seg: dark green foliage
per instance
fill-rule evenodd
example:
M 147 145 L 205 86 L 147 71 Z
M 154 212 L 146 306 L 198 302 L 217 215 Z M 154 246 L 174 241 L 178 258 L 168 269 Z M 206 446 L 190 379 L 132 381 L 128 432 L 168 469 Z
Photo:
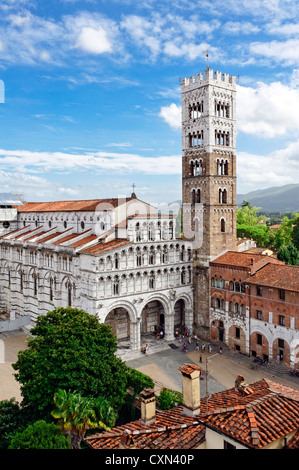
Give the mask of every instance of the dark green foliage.
M 299 263 L 299 252 L 296 248 L 292 243 L 290 243 L 286 246 L 281 247 L 277 254 L 277 258 L 280 260 L 285 262 L 286 264 L 295 265 L 297 266 Z
M 132 368 L 127 367 L 127 385 L 131 392 L 127 395 L 124 406 L 122 408 L 119 413 L 119 416 L 117 421 L 117 425 L 121 425 L 125 423 L 139 418 L 139 412 L 135 405 L 135 399 L 138 394 L 145 388 L 154 388 L 154 383 L 152 379 L 148 376 Z
M 127 383 L 128 387 L 132 387 L 134 391 L 133 396 L 134 394 L 134 397 L 138 394 L 145 388 L 154 388 L 154 383 L 152 379 L 148 376 L 134 369 L 128 367 L 127 370 Z
M 168 410 L 183 403 L 183 399 L 182 394 L 183 393 L 172 390 L 166 388 L 162 388 L 158 397 L 159 406 L 161 410 Z
M 18 403 L 13 399 L 0 401 L 0 449 L 6 449 L 9 445 L 12 437 L 16 432 L 21 431 L 26 427 L 26 423 L 24 415 Z
M 22 432 L 16 434 L 13 438 L 9 447 L 9 449 L 70 449 L 70 444 L 69 437 L 63 435 L 59 427 L 53 423 L 47 423 L 41 420 L 29 426 Z
M 36 327 L 30 331 L 36 337 L 28 342 L 28 349 L 19 352 L 18 361 L 13 366 L 17 372 L 16 377 L 21 384 L 21 390 L 23 398 L 22 405 L 28 408 L 36 420 L 41 419 L 47 419 L 53 408 L 53 398 L 58 389 L 76 390 L 86 397 L 96 397 L 101 396 L 107 399 L 112 407 L 117 410 L 123 405 L 126 392 L 127 384 L 126 375 L 127 367 L 115 354 L 117 347 L 117 340 L 111 331 L 111 327 L 100 323 L 96 317 L 81 310 L 68 307 L 55 309 L 44 316 L 40 316 L 37 320 Z
M 269 240 L 269 235 L 266 226 L 251 226 L 242 224 L 238 224 L 237 227 L 237 235 L 240 239 L 244 237 L 252 239 L 258 244 L 256 245 L 261 247 L 267 245 Z
M 297 216 L 294 221 L 294 224 L 291 237 L 293 243 L 295 247 L 299 250 L 299 216 Z

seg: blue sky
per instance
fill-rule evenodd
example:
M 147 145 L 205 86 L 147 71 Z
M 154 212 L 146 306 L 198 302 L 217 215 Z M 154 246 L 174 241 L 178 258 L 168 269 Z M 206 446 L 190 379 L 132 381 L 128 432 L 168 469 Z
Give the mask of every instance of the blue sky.
M 298 182 L 299 166 L 299 38 L 298 3 L 291 0 L 200 0 L 137 0 L 0 0 L 0 76 L 5 92 L 0 101 L 0 192 L 22 192 L 28 200 L 37 201 L 102 198 L 129 195 L 135 182 L 138 198 L 157 204 L 170 203 L 181 198 L 181 180 L 180 79 L 202 72 L 206 69 L 205 50 L 209 50 L 209 68 L 237 76 L 237 155 L 238 193 Z

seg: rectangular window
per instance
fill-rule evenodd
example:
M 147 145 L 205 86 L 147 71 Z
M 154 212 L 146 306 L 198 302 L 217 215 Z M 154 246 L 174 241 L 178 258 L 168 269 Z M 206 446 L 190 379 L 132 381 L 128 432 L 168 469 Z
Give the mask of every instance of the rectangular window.
M 262 311 L 258 310 L 257 310 L 256 314 L 257 312 L 257 319 L 262 320 Z
M 238 340 L 240 337 L 240 328 L 236 327 L 235 330 L 235 336 Z
M 257 335 L 257 343 L 258 345 L 262 345 L 262 335 L 258 334 Z
M 285 317 L 281 315 L 279 315 L 279 325 L 284 326 L 285 326 Z
M 284 289 L 280 289 L 279 293 L 279 297 L 281 301 L 282 299 L 284 302 L 285 298 L 285 291 Z
M 278 339 L 278 347 L 282 349 L 284 349 L 284 340 L 282 339 Z
M 257 287 L 257 296 L 262 296 L 262 287 L 258 286 Z

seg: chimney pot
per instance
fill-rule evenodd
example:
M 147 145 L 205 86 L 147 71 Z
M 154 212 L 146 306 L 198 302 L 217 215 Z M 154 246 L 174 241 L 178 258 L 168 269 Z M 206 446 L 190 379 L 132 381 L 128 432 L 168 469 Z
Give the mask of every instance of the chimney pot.
M 141 424 L 146 425 L 144 426 L 154 423 L 156 419 L 156 400 L 154 390 L 149 388 L 147 388 L 142 391 L 140 395 L 141 409 Z

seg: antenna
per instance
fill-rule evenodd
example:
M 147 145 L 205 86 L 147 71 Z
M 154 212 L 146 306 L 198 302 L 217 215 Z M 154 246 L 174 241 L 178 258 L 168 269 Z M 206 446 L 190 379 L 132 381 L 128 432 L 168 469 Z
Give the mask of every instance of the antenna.
M 134 183 L 133 182 L 132 187 L 133 191 L 131 195 L 132 198 L 136 198 L 135 190 L 135 186 L 136 187 Z
M 209 69 L 209 62 L 208 64 L 209 58 L 209 54 L 208 49 L 204 51 L 205 55 L 206 55 L 207 65 L 207 69 Z

